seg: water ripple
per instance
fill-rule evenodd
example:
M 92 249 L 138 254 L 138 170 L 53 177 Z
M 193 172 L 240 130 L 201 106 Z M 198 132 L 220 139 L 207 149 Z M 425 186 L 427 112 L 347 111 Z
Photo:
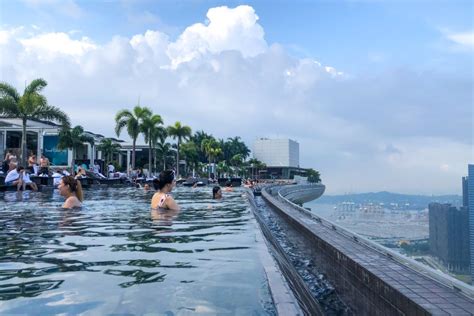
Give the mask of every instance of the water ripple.
M 183 209 L 179 212 L 151 212 L 149 205 L 153 193 L 134 188 L 102 188 L 85 191 L 85 207 L 81 210 L 64 210 L 60 208 L 62 200 L 57 191 L 17 193 L 13 192 L 0 193 L 0 229 L 0 301 L 0 314 L 60 313 L 71 314 L 86 312 L 93 314 L 126 313 L 138 314 L 165 311 L 179 312 L 181 306 L 191 306 L 203 302 L 225 313 L 258 314 L 273 313 L 268 307 L 270 298 L 259 291 L 264 276 L 254 248 L 254 223 L 248 206 L 238 190 L 227 194 L 221 202 L 212 200 L 210 188 L 186 189 L 180 188 L 173 194 Z M 226 299 L 221 296 L 223 287 L 229 295 Z M 180 293 L 178 297 L 171 295 L 176 291 Z

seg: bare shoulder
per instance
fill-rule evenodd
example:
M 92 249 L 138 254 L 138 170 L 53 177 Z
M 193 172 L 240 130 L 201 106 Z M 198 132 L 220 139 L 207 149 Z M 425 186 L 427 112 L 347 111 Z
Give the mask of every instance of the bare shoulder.
M 179 206 L 171 195 L 168 195 L 167 199 L 166 200 L 166 205 L 168 209 L 179 211 L 180 210 L 180 206 Z
M 82 204 L 77 197 L 73 196 L 72 196 L 67 199 L 66 200 L 62 207 L 65 208 L 69 208 L 67 209 L 73 208 L 77 208 L 82 207 Z

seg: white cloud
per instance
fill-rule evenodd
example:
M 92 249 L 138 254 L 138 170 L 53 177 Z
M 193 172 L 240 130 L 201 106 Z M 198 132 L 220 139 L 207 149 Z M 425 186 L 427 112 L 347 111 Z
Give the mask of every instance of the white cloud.
M 66 33 L 45 33 L 29 38 L 20 40 L 20 43 L 24 46 L 26 54 L 27 53 L 36 55 L 39 59 L 51 60 L 61 55 L 65 55 L 77 58 L 82 56 L 89 51 L 96 49 L 97 47 L 89 38 L 85 37 L 78 40 L 74 40 Z
M 258 17 L 255 13 L 254 9 L 249 6 L 243 5 L 232 9 L 224 6 L 210 9 L 207 14 L 208 22 L 205 24 L 197 23 L 185 29 L 176 42 L 171 44 L 168 49 L 168 54 L 172 61 L 172 65 L 175 69 L 180 63 L 188 62 L 201 57 L 209 52 L 212 53 L 219 53 L 226 50 L 234 50 L 238 51 L 245 57 L 253 57 L 265 51 L 267 47 L 264 37 L 264 32 L 262 27 L 257 23 Z
M 66 32 L 44 33 L 37 29 L 31 36 L 23 28 L 0 30 L 0 80 L 7 81 L 20 89 L 26 81 L 41 77 L 49 81 L 45 93 L 50 103 L 59 106 L 71 115 L 73 124 L 80 124 L 89 130 L 109 136 L 114 136 L 114 115 L 119 109 L 132 107 L 138 100 L 163 116 L 166 125 L 178 120 L 197 130 L 203 129 L 219 137 L 241 136 L 250 146 L 256 137 L 289 137 L 300 142 L 301 166 L 319 169 L 328 188 L 327 193 L 356 192 L 384 189 L 401 192 L 459 193 L 459 177 L 466 174 L 466 164 L 472 161 L 472 94 L 473 78 L 455 74 L 448 76 L 437 71 L 419 72 L 408 69 L 389 69 L 380 73 L 349 75 L 313 59 L 292 57 L 279 43 L 267 44 L 257 16 L 250 6 L 242 6 L 232 9 L 222 7 L 209 9 L 207 23 L 190 25 L 174 42 L 164 32 L 148 30 L 130 37 L 116 36 L 101 45 L 86 37 L 76 38 Z
M 449 40 L 459 45 L 463 46 L 467 48 L 474 49 L 474 31 L 467 31 L 469 32 L 450 33 L 446 35 Z

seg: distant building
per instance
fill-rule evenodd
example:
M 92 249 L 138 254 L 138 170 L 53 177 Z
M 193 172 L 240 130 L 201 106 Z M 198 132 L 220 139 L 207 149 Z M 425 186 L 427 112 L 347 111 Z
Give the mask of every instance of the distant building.
M 60 150 L 57 148 L 61 126 L 52 122 L 41 120 L 27 120 L 26 128 L 27 134 L 26 145 L 28 154 L 32 153 L 36 155 L 38 160 L 42 153 L 48 158 L 52 166 L 67 166 L 71 164 L 72 160 L 72 150 Z M 4 157 L 6 152 L 10 151 L 19 157 L 20 153 L 22 134 L 22 121 L 17 118 L 0 118 L 0 157 Z M 85 163 L 88 164 L 93 164 L 96 159 L 102 159 L 102 153 L 96 146 L 104 136 L 99 134 L 95 134 L 91 132 L 85 131 L 86 134 L 94 139 L 94 144 L 84 143 L 82 147 L 76 149 L 75 156 L 75 160 L 77 164 Z
M 254 141 L 253 152 L 253 157 L 263 162 L 266 166 L 266 170 L 260 170 L 260 178 L 278 178 L 288 179 L 293 178 L 295 175 L 306 176 L 306 170 L 299 167 L 299 143 L 290 139 L 273 139 L 261 138 Z
M 429 236 L 430 252 L 435 256 L 447 267 L 449 271 L 457 273 L 469 273 L 470 262 L 469 240 L 468 209 L 463 207 L 459 209 L 448 204 L 429 203 Z
M 472 284 L 474 284 L 474 165 L 469 163 L 468 168 L 468 198 L 469 220 L 469 234 L 470 252 L 470 256 L 471 276 Z
M 469 177 L 462 177 L 462 189 L 463 207 L 469 208 L 468 188 L 468 181 Z
M 459 209 L 450 204 L 430 203 L 429 208 L 430 251 L 435 256 L 447 267 L 449 271 L 460 273 L 469 273 L 469 253 L 469 229 L 468 220 L 469 214 L 467 208 L 463 207 Z
M 295 141 L 288 139 L 273 139 L 261 138 L 256 140 L 254 144 L 253 153 L 254 158 L 258 159 L 270 167 L 299 167 L 299 144 Z

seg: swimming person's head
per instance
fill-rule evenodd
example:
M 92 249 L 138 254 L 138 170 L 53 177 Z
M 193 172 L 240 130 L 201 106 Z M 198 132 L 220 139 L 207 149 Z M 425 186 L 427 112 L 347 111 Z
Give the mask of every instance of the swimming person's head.
M 153 181 L 153 185 L 156 191 L 157 190 L 163 191 L 163 189 L 165 189 L 170 192 L 174 184 L 175 179 L 175 175 L 173 170 L 167 170 L 161 172 L 158 179 L 154 179 Z
M 76 179 L 72 176 L 63 176 L 58 187 L 59 191 L 61 195 L 66 197 L 74 193 L 78 199 L 78 200 L 82 202 L 83 200 L 83 194 L 82 187 L 80 181 Z
M 213 197 L 213 199 L 221 199 L 222 197 L 222 191 L 220 187 L 221 186 L 214 186 L 212 191 Z

